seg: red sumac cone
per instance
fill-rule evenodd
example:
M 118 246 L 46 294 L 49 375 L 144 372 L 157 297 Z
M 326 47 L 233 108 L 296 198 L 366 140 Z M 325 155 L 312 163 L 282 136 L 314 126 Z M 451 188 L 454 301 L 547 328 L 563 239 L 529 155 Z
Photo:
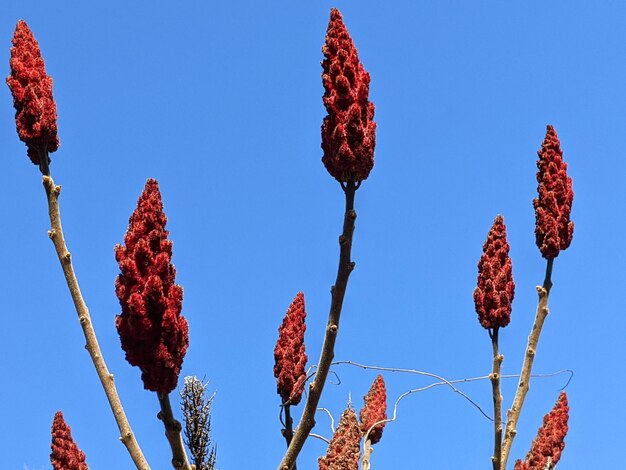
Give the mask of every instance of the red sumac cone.
M 88 470 L 88 466 L 85 461 L 85 454 L 81 451 L 73 440 L 70 427 L 65 421 L 61 411 L 57 411 L 55 414 L 52 427 L 52 442 L 51 447 L 52 451 L 50 457 L 52 466 L 54 470 Z
M 181 315 L 183 292 L 182 287 L 175 284 L 175 268 L 171 263 L 172 243 L 168 238 L 169 231 L 165 230 L 166 221 L 157 180 L 148 179 L 136 209 L 130 217 L 128 230 L 125 236 L 125 245 L 116 245 L 115 254 L 121 273 L 116 280 L 116 293 L 123 311 L 116 318 L 116 325 L 128 363 L 141 369 L 145 389 L 167 394 L 175 388 L 189 341 L 187 320 Z
M 507 326 L 510 321 L 511 312 L 515 289 L 512 273 L 512 264 L 509 254 L 509 246 L 506 236 L 506 227 L 502 216 L 498 215 L 493 223 L 483 247 L 483 254 L 479 260 L 477 285 L 473 295 L 475 306 L 481 325 L 487 329 Z
M 574 227 L 574 223 L 570 220 L 570 216 L 573 199 L 572 179 L 567 175 L 567 164 L 563 160 L 563 153 L 560 147 L 560 142 L 553 126 L 548 125 L 546 135 L 538 154 L 539 158 L 537 164 L 538 197 L 533 200 L 536 218 L 536 243 L 543 257 L 547 259 L 552 259 L 558 257 L 560 251 L 568 248 L 572 239 Z
M 364 396 L 364 405 L 360 412 L 361 430 L 364 436 L 376 422 L 387 419 L 386 389 L 384 380 L 382 375 L 378 375 L 372 385 L 367 395 Z M 384 422 L 377 425 L 370 431 L 369 438 L 371 444 L 376 444 L 381 439 L 385 425 Z
M 57 113 L 56 106 L 52 93 L 52 79 L 46 72 L 44 61 L 41 55 L 38 43 L 25 21 L 20 20 L 17 24 L 12 41 L 10 64 L 11 74 L 7 77 L 6 81 L 12 93 L 16 113 L 15 117 L 18 136 L 27 146 L 29 159 L 35 164 L 40 164 L 40 156 L 56 151 L 59 146 L 59 140 L 57 134 Z
M 274 374 L 277 380 L 277 393 L 281 396 L 283 404 L 297 405 L 301 400 L 306 378 L 306 370 L 307 356 L 305 352 L 304 335 L 306 328 L 305 320 L 306 316 L 304 294 L 301 292 L 296 295 L 287 312 L 279 329 L 279 335 L 274 352 L 275 363 Z
M 376 125 L 374 121 L 374 105 L 368 100 L 370 79 L 369 73 L 364 70 L 353 42 L 343 22 L 342 16 L 338 9 L 332 8 L 325 43 L 322 49 L 324 54 L 322 79 L 325 90 L 323 101 L 328 113 L 322 123 L 322 148 L 324 153 L 322 161 L 330 174 L 340 182 L 365 180 L 373 167 L 376 136 Z
M 524 461 L 516 460 L 514 470 L 544 470 L 550 461 L 550 468 L 554 468 L 559 461 L 563 450 L 565 446 L 564 439 L 567 435 L 568 429 L 569 407 L 566 393 L 562 391 L 555 405 L 551 411 L 544 416 L 543 424 L 539 429 L 536 437 L 533 441 L 531 448 Z

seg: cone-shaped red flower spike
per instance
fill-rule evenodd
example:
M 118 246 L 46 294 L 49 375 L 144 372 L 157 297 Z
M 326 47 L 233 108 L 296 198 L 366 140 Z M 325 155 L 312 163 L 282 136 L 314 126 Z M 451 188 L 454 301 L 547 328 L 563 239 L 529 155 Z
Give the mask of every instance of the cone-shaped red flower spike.
M 514 297 L 515 287 L 512 275 L 512 264 L 509 255 L 509 246 L 506 236 L 506 227 L 502 216 L 498 215 L 493 223 L 483 247 L 483 253 L 478 264 L 478 278 L 477 285 L 473 295 L 476 309 L 481 325 L 487 329 L 507 326 L 510 321 L 512 302 Z
M 518 460 L 515 464 L 515 470 L 543 470 L 547 468 L 552 469 L 556 467 L 565 446 L 564 439 L 568 431 L 569 408 L 566 393 L 562 391 L 553 409 L 544 417 L 543 424 L 539 429 L 536 437 L 533 441 L 531 448 L 524 461 Z M 550 461 L 550 467 L 547 466 Z
M 384 380 L 382 375 L 378 375 L 375 380 L 367 395 L 364 396 L 364 406 L 360 412 L 361 430 L 364 436 L 368 431 L 376 422 L 387 419 L 386 408 L 387 410 L 386 395 L 386 389 Z M 384 421 L 383 423 L 377 425 L 370 431 L 369 438 L 371 444 L 376 444 L 381 439 L 385 425 Z
M 39 45 L 25 21 L 20 20 L 17 24 L 12 41 L 10 64 L 11 74 L 6 80 L 12 93 L 16 112 L 16 126 L 19 137 L 28 147 L 28 155 L 33 163 L 39 165 L 41 156 L 47 157 L 48 153 L 55 152 L 59 146 L 59 140 L 57 134 L 57 115 L 56 106 L 52 93 L 52 78 L 47 75 L 44 62 L 40 52 Z
M 305 352 L 304 335 L 306 328 L 305 320 L 306 316 L 304 294 L 301 292 L 296 295 L 287 312 L 279 329 L 279 337 L 275 347 L 274 354 L 275 359 L 274 374 L 277 379 L 277 393 L 281 396 L 283 404 L 297 405 L 301 400 L 306 378 L 306 370 L 307 356 Z
M 52 452 L 50 456 L 52 466 L 54 470 L 88 470 L 88 466 L 85 462 L 85 454 L 81 451 L 73 440 L 70 428 L 64 420 L 62 412 L 57 411 L 54 417 L 52 428 Z
M 129 227 L 125 237 L 125 246 L 119 245 L 115 246 L 115 253 L 121 272 L 116 281 L 116 293 L 122 308 L 122 313 L 116 317 L 116 325 L 127 360 L 131 365 L 140 367 L 145 389 L 167 394 L 175 388 L 188 344 L 188 323 L 181 314 L 183 289 L 175 283 L 175 267 L 171 264 L 172 242 L 167 238 L 169 232 L 165 229 L 166 221 L 157 180 L 149 179 L 134 211 L 129 220 Z
M 535 232 L 537 245 L 543 257 L 547 259 L 552 259 L 558 257 L 560 251 L 568 248 L 572 240 L 574 224 L 570 219 L 570 215 L 573 199 L 572 179 L 567 175 L 567 164 L 563 160 L 563 155 L 555 129 L 548 124 L 546 136 L 538 153 L 539 158 L 537 164 L 538 197 L 533 202 L 536 218 L 536 225 Z
M 332 9 L 325 44 L 322 50 L 325 58 L 322 62 L 323 71 L 322 78 L 325 91 L 323 101 L 328 113 L 323 122 L 322 129 L 322 147 L 324 154 L 322 160 L 329 173 L 340 182 L 366 180 L 374 164 L 374 156 L 376 124 L 373 120 L 374 114 L 374 105 L 368 100 L 370 75 L 364 70 L 353 42 L 343 22 L 341 13 L 336 9 Z
M 334 434 L 325 456 L 318 459 L 319 466 L 319 470 L 358 470 L 360 455 L 360 442 L 362 437 L 360 427 L 358 423 L 355 411 L 349 406 L 342 414 L 339 425 Z

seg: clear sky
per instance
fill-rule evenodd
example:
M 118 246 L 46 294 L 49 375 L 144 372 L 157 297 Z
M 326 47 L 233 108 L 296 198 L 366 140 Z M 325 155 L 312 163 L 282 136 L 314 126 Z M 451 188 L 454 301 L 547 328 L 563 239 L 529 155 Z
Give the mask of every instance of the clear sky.
M 9 46 L 17 20 L 25 18 L 40 43 L 58 106 L 61 147 L 52 157 L 51 174 L 62 187 L 61 206 L 66 239 L 105 356 L 138 439 L 153 469 L 169 469 L 169 455 L 154 393 L 143 390 L 139 370 L 126 364 L 113 321 L 120 308 L 113 287 L 118 268 L 112 246 L 122 241 L 131 214 L 148 176 L 160 181 L 179 281 L 185 290 L 183 313 L 190 322 L 190 345 L 181 374 L 205 377 L 217 393 L 212 410 L 220 469 L 275 469 L 284 451 L 272 366 L 278 325 L 297 291 L 304 291 L 308 310 L 306 341 L 311 363 L 317 362 L 336 270 L 343 211 L 343 193 L 321 164 L 320 127 L 324 114 L 320 63 L 330 7 L 338 6 L 369 73 L 378 126 L 375 168 L 356 194 L 357 223 L 352 256 L 357 265 L 348 285 L 335 359 L 429 371 L 454 379 L 486 375 L 491 370 L 491 344 L 475 313 L 472 297 L 482 245 L 495 216 L 503 213 L 508 230 L 516 289 L 511 324 L 499 334 L 504 374 L 518 374 L 546 265 L 534 243 L 535 161 L 547 124 L 555 125 L 574 185 L 574 242 L 555 262 L 549 315 L 539 345 L 534 372 L 576 371 L 567 389 L 570 402 L 570 429 L 559 468 L 615 468 L 623 459 L 625 320 L 623 316 L 626 146 L 626 3 L 617 1 L 481 2 L 454 1 L 178 2 L 51 2 L 24 0 L 0 4 L 0 45 L 3 76 L 9 75 Z M 2 469 L 49 469 L 50 428 L 55 410 L 62 410 L 92 469 L 132 468 L 84 345 L 84 340 L 47 231 L 49 224 L 41 177 L 16 136 L 11 94 L 0 90 L 0 190 L 4 267 L 1 275 L 4 326 L 0 329 L 0 380 Z M 373 453 L 374 469 L 490 469 L 493 424 L 461 397 L 441 387 L 407 397 Z M 567 376 L 533 380 L 510 460 L 524 456 L 544 414 L 552 407 Z M 337 419 L 350 396 L 358 409 L 376 373 L 338 365 L 321 402 Z M 426 378 L 387 373 L 390 401 L 409 389 L 430 384 Z M 480 380 L 461 388 L 491 415 L 491 384 Z M 298 462 L 301 470 L 313 469 L 327 445 L 311 438 Z M 503 383 L 504 407 L 511 405 L 516 379 Z M 330 438 L 329 419 L 320 413 L 315 432 Z

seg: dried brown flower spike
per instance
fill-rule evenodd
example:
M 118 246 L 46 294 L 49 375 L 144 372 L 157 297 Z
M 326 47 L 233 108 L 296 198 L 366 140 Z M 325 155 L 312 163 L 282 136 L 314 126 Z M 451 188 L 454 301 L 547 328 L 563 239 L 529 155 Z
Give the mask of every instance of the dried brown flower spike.
M 318 459 L 319 466 L 319 470 L 358 470 L 360 455 L 361 430 L 354 410 L 350 406 L 343 412 L 338 426 L 334 434 L 325 456 Z

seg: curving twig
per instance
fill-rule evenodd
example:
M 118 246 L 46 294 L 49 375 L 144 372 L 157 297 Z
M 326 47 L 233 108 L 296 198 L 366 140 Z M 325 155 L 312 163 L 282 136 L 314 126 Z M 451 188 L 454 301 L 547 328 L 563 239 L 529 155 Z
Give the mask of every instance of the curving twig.
M 405 396 L 439 386 L 447 386 L 467 400 L 488 420 L 493 421 L 493 418 L 483 411 L 482 407 L 475 402 L 465 394 L 456 388 L 454 384 L 466 383 L 491 379 L 490 375 L 486 375 L 459 379 L 448 380 L 436 374 L 414 369 L 387 367 L 361 364 L 353 361 L 336 361 L 331 365 L 349 365 L 368 370 L 373 370 L 414 374 L 429 377 L 436 378 L 441 381 L 432 383 L 422 387 L 410 390 L 401 395 L 399 399 L 396 403 L 396 407 Z M 555 372 L 542 374 L 532 374 L 531 377 L 536 378 L 546 378 L 568 373 L 569 377 L 566 383 L 560 390 L 567 388 L 573 377 L 574 373 L 571 369 L 563 369 Z M 519 378 L 520 374 L 505 374 L 500 376 L 501 379 Z M 395 421 L 395 406 L 394 409 L 394 419 L 390 419 L 374 423 L 373 428 L 379 424 L 388 422 Z
M 326 413 L 329 417 L 330 421 L 330 425 L 331 431 L 334 435 L 335 429 L 335 423 L 334 418 L 331 412 L 326 408 L 321 407 L 316 410 L 318 411 L 322 411 Z
M 86 348 L 91 358 L 108 400 L 120 432 L 120 439 L 127 449 L 137 469 L 142 470 L 151 470 L 135 438 L 123 409 L 114 381 L 114 376 L 109 371 L 103 358 L 91 320 L 88 309 L 84 301 L 71 261 L 71 255 L 65 243 L 58 201 L 61 186 L 55 184 L 51 177 L 44 174 L 43 179 L 43 184 L 46 191 L 51 227 L 48 234 L 54 245 L 86 340 Z

